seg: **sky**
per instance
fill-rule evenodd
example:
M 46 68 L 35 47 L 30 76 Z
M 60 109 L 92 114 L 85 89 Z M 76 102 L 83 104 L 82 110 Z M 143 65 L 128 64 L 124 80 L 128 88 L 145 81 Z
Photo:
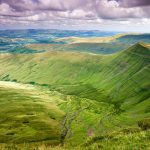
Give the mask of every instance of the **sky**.
M 128 31 L 137 32 L 150 32 L 150 0 L 0 0 L 0 29 L 27 29 L 31 28 L 40 29 L 47 29 L 80 30 L 92 30 L 113 31 L 121 31 L 130 32 Z

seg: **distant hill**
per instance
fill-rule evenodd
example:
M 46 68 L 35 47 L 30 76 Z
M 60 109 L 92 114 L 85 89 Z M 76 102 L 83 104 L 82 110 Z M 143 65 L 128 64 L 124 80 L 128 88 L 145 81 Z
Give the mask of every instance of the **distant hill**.
M 93 32 L 83 31 L 68 31 L 46 30 L 31 30 L 23 31 L 25 30 L 22 30 L 18 31 L 0 31 L 0 53 L 13 53 L 20 54 L 25 53 L 23 54 L 34 53 L 40 53 L 46 51 L 61 51 L 82 52 L 86 52 L 98 54 L 112 54 L 121 50 L 126 49 L 135 44 L 138 42 L 141 42 L 150 43 L 150 34 L 125 33 L 121 34 L 110 32 L 111 33 L 94 31 Z

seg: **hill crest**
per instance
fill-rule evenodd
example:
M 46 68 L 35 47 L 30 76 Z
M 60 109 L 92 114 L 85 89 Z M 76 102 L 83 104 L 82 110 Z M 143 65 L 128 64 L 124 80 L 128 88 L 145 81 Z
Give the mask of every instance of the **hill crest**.
M 126 53 L 129 53 L 138 55 L 142 55 L 148 57 L 150 56 L 150 45 L 148 44 L 146 44 L 142 42 L 139 42 L 134 45 L 123 51 Z

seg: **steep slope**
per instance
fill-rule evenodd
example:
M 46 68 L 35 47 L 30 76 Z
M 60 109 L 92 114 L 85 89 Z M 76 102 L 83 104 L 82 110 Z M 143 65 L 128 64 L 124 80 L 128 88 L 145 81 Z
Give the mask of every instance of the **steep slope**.
M 48 84 L 55 87 L 59 87 L 64 86 L 64 90 L 68 86 L 75 86 L 75 87 L 79 85 L 80 87 L 89 89 L 90 88 L 96 91 L 95 88 L 97 89 L 101 88 L 104 90 L 110 90 L 115 88 L 119 85 L 126 81 L 138 72 L 142 74 L 143 71 L 149 70 L 149 57 L 150 53 L 148 48 L 143 46 L 142 44 L 137 44 L 132 47 L 120 53 L 108 56 L 98 55 L 94 55 L 77 53 L 69 52 L 71 53 L 65 52 L 52 52 L 39 54 L 21 55 L 1 54 L 0 65 L 1 65 L 0 76 L 1 80 L 12 80 L 16 79 L 17 81 L 24 82 L 35 82 L 41 84 Z M 144 73 L 147 78 L 142 78 L 148 82 L 149 77 Z
M 59 143 L 60 132 L 59 128 L 60 122 L 64 114 L 64 112 L 58 109 L 55 105 L 51 103 L 50 98 L 48 95 L 41 92 L 37 89 L 30 85 L 26 85 L 15 83 L 8 82 L 4 82 L 0 81 L 0 143 L 19 143 L 28 142 L 47 141 L 50 143 L 55 144 Z
M 149 89 L 148 91 L 150 84 L 149 82 L 150 78 L 149 74 L 150 60 L 150 52 L 149 48 L 145 45 L 141 43 L 139 43 L 135 45 L 124 51 L 120 53 L 118 53 L 118 56 L 114 59 L 112 60 L 111 64 L 113 68 L 110 72 L 111 74 L 112 72 L 116 75 L 111 78 L 110 78 L 108 74 L 108 78 L 107 82 L 109 83 L 103 83 L 113 87 L 113 91 L 116 90 L 117 94 L 118 92 L 117 98 L 120 102 L 121 98 L 123 100 L 129 97 L 131 98 L 132 96 L 136 95 L 140 98 L 138 94 L 139 94 L 140 91 L 145 92 L 147 92 L 147 97 L 149 97 Z M 116 92 L 111 92 L 114 94 Z M 127 92 L 128 94 L 125 93 Z
M 70 52 L 46 52 L 38 54 L 0 54 L 0 78 L 1 80 L 25 83 L 29 83 L 35 86 L 43 87 L 54 92 L 58 91 L 64 94 L 63 96 L 65 101 L 59 104 L 59 109 L 54 111 L 56 113 L 51 115 L 52 119 L 55 115 L 57 125 L 64 113 L 60 109 L 66 112 L 66 116 L 69 113 L 73 114 L 78 113 L 79 110 L 84 108 L 72 124 L 71 128 L 74 134 L 69 141 L 75 145 L 81 144 L 91 134 L 98 137 L 100 134 L 119 130 L 123 128 L 131 126 L 133 127 L 137 127 L 137 122 L 145 118 L 149 118 L 150 114 L 150 72 L 150 50 L 148 45 L 141 43 L 137 43 L 137 44 L 121 52 L 111 55 L 98 55 Z M 15 104 L 21 104 L 17 107 L 22 109 L 22 95 L 20 91 L 12 89 L 9 87 L 3 87 L 1 90 L 2 95 L 8 91 L 8 98 L 5 94 L 3 97 L 9 100 L 12 93 Z M 50 102 L 48 99 L 35 98 L 38 100 L 43 101 L 42 106 L 38 110 L 40 115 L 44 109 L 45 114 L 45 119 L 51 121 L 51 119 L 47 117 L 47 112 L 52 113 L 50 108 L 45 107 L 45 103 Z M 31 104 L 29 108 L 34 108 L 37 106 L 32 102 L 35 100 L 29 93 L 24 93 L 25 99 L 24 99 L 27 103 Z M 57 143 L 60 138 L 60 134 L 55 135 L 56 131 L 52 135 Z M 51 128 L 53 128 L 53 122 L 43 122 Z M 51 137 L 46 134 L 41 141 Z M 19 136 L 21 132 L 13 131 Z M 47 127 L 44 131 L 51 131 Z M 15 99 L 16 95 L 19 96 L 17 100 Z M 38 118 L 34 118 L 36 123 Z M 21 122 L 24 117 L 19 119 Z M 39 120 L 42 120 L 39 114 Z M 125 135 L 121 135 L 122 136 L 123 140 Z M 61 133 L 58 129 L 57 133 Z M 50 96 L 49 99 L 53 99 Z M 7 111 L 4 109 L 7 115 Z M 6 134 L 3 130 L 3 134 Z M 35 139 L 36 142 L 39 139 Z M 57 102 L 58 99 L 53 103 Z M 10 108 L 8 107 L 8 112 Z
M 19 82 L 29 83 L 47 84 L 51 89 L 55 89 L 64 93 L 97 100 L 100 101 L 111 102 L 119 106 L 122 102 L 127 101 L 131 98 L 137 97 L 136 103 L 145 99 L 149 98 L 149 87 L 150 75 L 149 77 L 150 52 L 149 48 L 145 44 L 139 43 L 128 49 L 113 55 L 94 55 L 78 53 L 68 52 L 50 52 L 38 54 L 22 55 L 14 55 L 10 54 L 6 55 L 1 55 L 0 64 L 2 69 L 0 71 L 0 80 L 16 80 Z

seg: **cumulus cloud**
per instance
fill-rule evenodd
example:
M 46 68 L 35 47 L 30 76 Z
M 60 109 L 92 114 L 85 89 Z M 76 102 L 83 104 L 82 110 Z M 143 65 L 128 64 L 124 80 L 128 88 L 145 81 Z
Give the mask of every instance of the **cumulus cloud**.
M 123 22 L 120 24 L 127 24 L 134 20 L 143 19 L 143 18 L 148 19 L 150 18 L 150 0 L 0 0 L 0 23 L 12 22 L 17 24 L 22 22 L 29 22 L 27 23 L 33 22 L 39 24 L 40 27 L 41 23 L 42 22 L 46 22 L 48 21 L 55 24 L 62 22 L 63 25 L 66 21 L 71 25 L 76 25 L 79 20 L 83 22 L 84 23 L 95 22 L 99 23 L 106 22 L 116 21 L 119 20 Z
M 132 8 L 127 8 L 129 9 L 121 7 L 120 8 L 120 3 L 114 0 L 109 1 L 107 0 L 97 0 L 95 3 L 95 7 L 98 14 L 100 18 L 107 19 L 115 19 L 130 18 L 138 18 L 143 17 L 144 13 L 142 9 L 140 7 Z

